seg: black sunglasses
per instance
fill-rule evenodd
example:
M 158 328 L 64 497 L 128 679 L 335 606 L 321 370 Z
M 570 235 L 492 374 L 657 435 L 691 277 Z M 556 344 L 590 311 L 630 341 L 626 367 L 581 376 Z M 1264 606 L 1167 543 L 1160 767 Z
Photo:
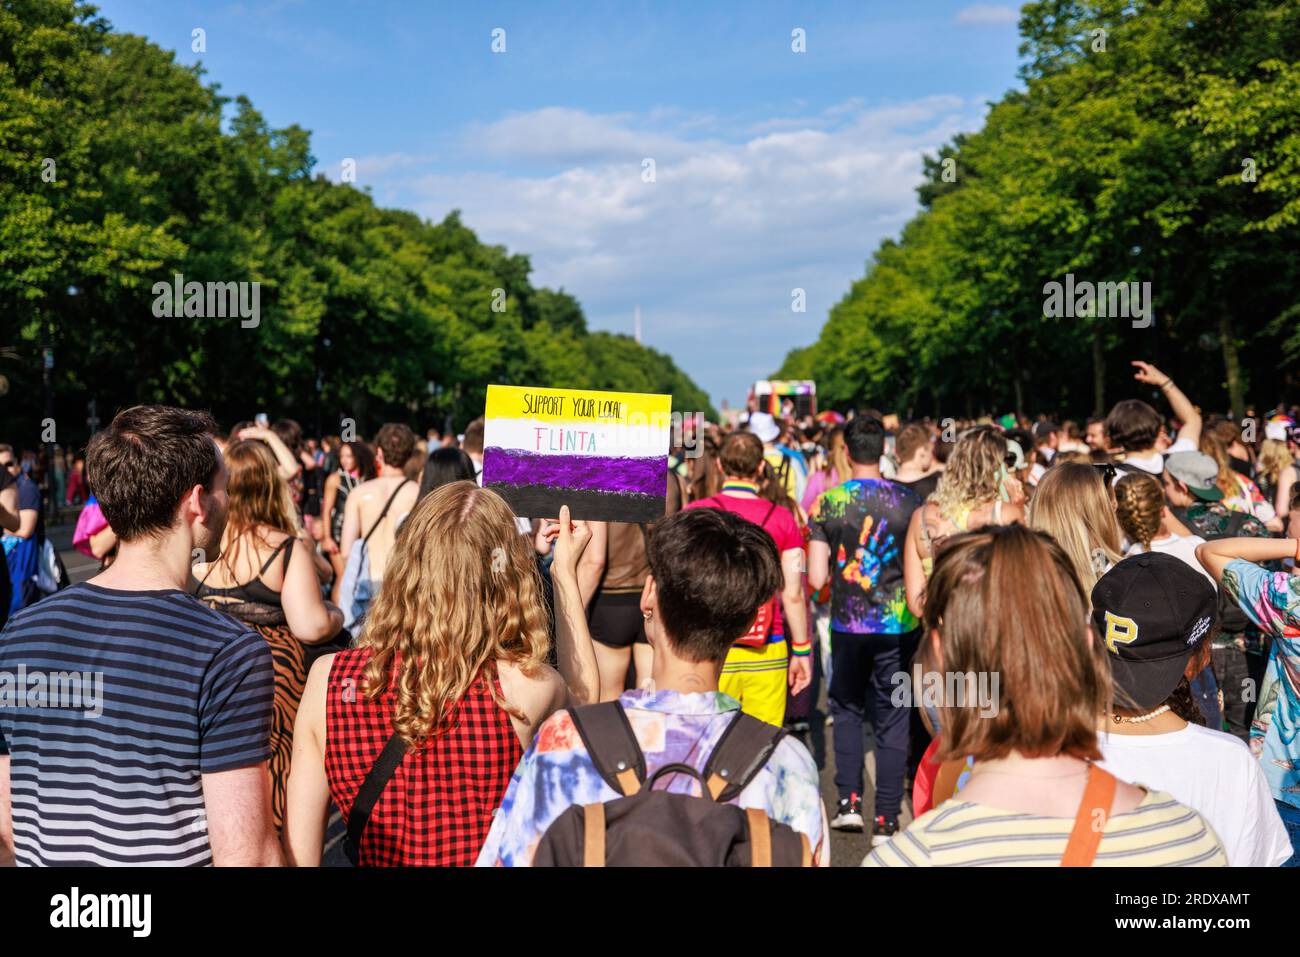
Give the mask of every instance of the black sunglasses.
M 1105 481 L 1108 483 L 1112 482 L 1118 473 L 1116 466 L 1112 463 L 1091 463 L 1094 468 L 1102 471 Z

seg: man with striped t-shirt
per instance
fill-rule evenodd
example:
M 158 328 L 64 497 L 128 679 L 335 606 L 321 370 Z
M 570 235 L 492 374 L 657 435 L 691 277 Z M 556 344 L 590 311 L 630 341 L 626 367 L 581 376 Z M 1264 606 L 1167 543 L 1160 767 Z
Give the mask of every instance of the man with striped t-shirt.
M 227 515 L 226 468 L 212 436 L 216 425 L 208 415 L 161 406 L 141 406 L 124 411 L 90 442 L 86 464 L 100 508 L 120 541 L 118 560 L 96 578 L 58 593 L 14 615 L 0 636 L 0 865 L 274 865 L 283 860 L 271 826 L 267 758 L 274 681 L 269 649 L 259 634 L 201 603 L 186 591 L 192 562 L 217 558 Z

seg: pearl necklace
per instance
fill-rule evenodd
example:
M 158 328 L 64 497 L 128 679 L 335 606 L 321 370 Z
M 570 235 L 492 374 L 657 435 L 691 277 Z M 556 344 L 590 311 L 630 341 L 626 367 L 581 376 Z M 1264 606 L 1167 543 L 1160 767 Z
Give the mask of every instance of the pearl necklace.
M 1112 716 L 1115 723 L 1141 723 L 1149 721 L 1171 710 L 1171 706 L 1166 704 L 1146 714 L 1134 716 L 1121 716 L 1117 714 Z

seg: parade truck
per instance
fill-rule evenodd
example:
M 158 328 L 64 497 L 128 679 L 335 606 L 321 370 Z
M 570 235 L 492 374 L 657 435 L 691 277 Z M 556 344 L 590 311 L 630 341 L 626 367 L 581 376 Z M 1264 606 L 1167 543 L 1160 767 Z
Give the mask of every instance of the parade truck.
M 817 414 L 815 381 L 811 380 L 759 380 L 752 385 L 749 397 L 751 410 L 769 413 L 776 417 L 799 419 Z

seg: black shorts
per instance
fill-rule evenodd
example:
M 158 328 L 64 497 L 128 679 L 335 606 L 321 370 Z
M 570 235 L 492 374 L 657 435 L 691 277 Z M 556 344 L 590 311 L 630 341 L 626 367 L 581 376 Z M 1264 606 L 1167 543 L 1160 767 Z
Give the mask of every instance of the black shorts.
M 593 640 L 609 647 L 627 648 L 636 643 L 648 643 L 644 627 L 644 621 L 639 605 L 641 592 L 621 593 L 607 593 L 599 590 L 591 605 L 589 613 L 589 626 Z

